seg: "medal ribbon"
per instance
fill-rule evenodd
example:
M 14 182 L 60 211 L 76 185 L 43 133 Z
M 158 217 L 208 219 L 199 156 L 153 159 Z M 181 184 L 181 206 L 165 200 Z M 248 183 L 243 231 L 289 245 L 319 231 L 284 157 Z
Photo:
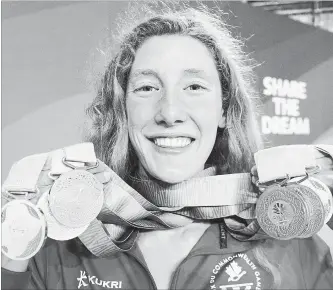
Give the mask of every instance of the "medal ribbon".
M 266 234 L 261 230 L 255 218 L 255 206 L 258 196 L 255 192 L 251 180 L 251 175 L 246 173 L 214 176 L 215 170 L 211 168 L 203 171 L 202 175 L 175 185 L 166 186 L 146 181 L 139 181 L 133 183 L 140 193 L 121 179 L 117 174 L 110 169 L 111 175 L 110 181 L 104 185 L 104 203 L 102 209 L 98 215 L 78 237 L 89 250 L 96 256 L 107 257 L 117 252 L 131 249 L 140 230 L 156 230 L 180 227 L 197 220 L 209 220 L 224 218 L 227 228 L 232 235 L 240 240 L 267 238 Z M 315 149 L 333 158 L 333 146 L 325 145 L 293 145 L 267 149 L 257 152 L 255 156 L 260 182 L 266 182 L 281 178 L 285 178 L 287 173 L 291 177 L 305 175 L 305 168 L 310 168 L 316 166 Z M 55 178 L 77 167 L 93 165 L 97 160 L 91 143 L 83 143 L 52 152 L 52 165 L 50 176 Z M 11 175 L 18 173 L 11 170 L 8 180 L 5 184 L 8 188 L 14 188 Z M 237 216 L 245 220 L 244 225 L 231 216 Z M 19 171 L 18 177 L 26 176 L 27 166 L 25 171 Z M 25 182 L 21 181 L 18 186 L 26 189 Z M 295 166 L 290 166 L 290 157 L 296 164 Z M 288 159 L 284 159 L 285 153 Z M 277 170 L 274 169 L 277 163 Z M 34 166 L 30 166 L 29 171 Z

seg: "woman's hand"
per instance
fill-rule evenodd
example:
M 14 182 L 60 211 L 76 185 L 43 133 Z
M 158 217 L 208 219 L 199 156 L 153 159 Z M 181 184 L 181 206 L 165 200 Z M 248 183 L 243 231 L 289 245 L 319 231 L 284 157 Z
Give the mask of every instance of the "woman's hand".
M 89 172 L 93 174 L 97 179 L 97 180 L 103 184 L 107 183 L 110 181 L 112 174 L 111 175 L 111 170 L 106 164 L 99 160 L 96 161 L 98 161 L 98 165 L 96 168 L 88 169 L 86 170 Z
M 251 180 L 254 185 L 256 185 L 259 179 L 258 175 L 257 166 L 253 166 L 251 169 Z
M 46 161 L 42 170 L 39 176 L 36 186 L 39 191 L 37 195 L 28 201 L 36 205 L 40 197 L 44 192 L 48 191 L 53 184 L 54 180 L 50 178 L 48 174 L 51 168 L 51 160 L 50 155 Z M 28 265 L 30 259 L 24 260 L 13 260 L 2 254 L 2 268 L 15 272 L 23 272 L 27 271 Z M 6 204 L 11 200 L 6 194 L 2 193 L 1 201 L 2 203 L 2 208 Z
M 319 173 L 315 174 L 314 177 L 318 179 L 324 183 L 328 186 L 332 194 L 333 194 L 333 161 L 331 157 L 326 154 L 323 153 L 316 150 L 315 156 L 317 165 L 319 165 L 320 169 Z
M 317 165 L 320 167 L 320 171 L 312 176 L 320 180 L 327 185 L 332 193 L 333 195 L 333 162 L 332 158 L 328 155 L 321 152 L 317 150 L 315 150 L 315 157 Z M 251 169 L 251 180 L 253 184 L 257 186 L 257 183 L 259 179 L 258 175 L 257 166 L 253 166 Z M 258 188 L 263 192 L 264 188 Z

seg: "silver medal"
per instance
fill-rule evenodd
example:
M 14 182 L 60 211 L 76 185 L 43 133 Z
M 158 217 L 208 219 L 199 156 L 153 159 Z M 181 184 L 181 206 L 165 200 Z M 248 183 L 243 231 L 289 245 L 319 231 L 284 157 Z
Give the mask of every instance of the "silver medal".
M 47 226 L 47 236 L 52 239 L 61 241 L 68 240 L 75 238 L 81 234 L 87 229 L 88 225 L 86 225 L 82 227 L 71 228 L 61 224 L 57 221 L 50 211 L 48 198 L 49 196 L 49 192 L 45 192 L 41 197 L 37 205 L 40 208 L 44 215 L 46 220 Z
M 51 189 L 49 197 L 49 204 L 50 210 L 55 219 L 61 224 L 70 228 L 74 228 L 87 226 L 98 215 L 102 208 L 104 200 L 103 185 L 94 176 L 94 175 L 84 170 L 74 170 L 60 176 L 54 183 Z
M 46 235 L 46 222 L 44 216 L 34 204 L 25 200 L 14 200 L 7 203 L 2 209 L 1 215 L 2 221 L 2 253 L 11 259 L 16 260 L 25 260 L 30 258 L 38 252 L 43 245 Z

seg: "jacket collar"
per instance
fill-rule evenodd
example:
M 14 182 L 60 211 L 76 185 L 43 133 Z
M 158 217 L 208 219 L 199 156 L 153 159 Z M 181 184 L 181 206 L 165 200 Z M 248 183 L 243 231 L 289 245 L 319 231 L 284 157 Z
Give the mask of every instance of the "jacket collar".
M 190 257 L 196 255 L 208 255 L 225 254 L 238 252 L 242 252 L 250 249 L 256 246 L 260 242 L 259 240 L 249 241 L 239 241 L 234 238 L 226 231 L 225 227 L 224 222 L 220 222 L 216 223 L 212 223 L 207 229 L 194 246 L 191 250 L 187 257 Z M 144 257 L 138 245 L 136 243 L 132 249 L 127 252 L 129 254 L 136 257 L 138 259 L 146 265 Z M 171 248 L 174 245 L 170 245 Z

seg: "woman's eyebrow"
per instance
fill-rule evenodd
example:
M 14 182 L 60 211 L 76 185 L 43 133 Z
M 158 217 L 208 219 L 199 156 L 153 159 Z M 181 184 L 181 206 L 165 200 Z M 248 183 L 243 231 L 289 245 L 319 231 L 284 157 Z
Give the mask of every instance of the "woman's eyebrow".
M 190 69 L 185 69 L 183 72 L 184 75 L 195 76 L 203 77 L 205 78 L 209 78 L 209 75 L 203 70 L 192 68 L 188 68 Z
M 142 75 L 146 76 L 149 75 L 150 75 L 154 76 L 159 79 L 159 77 L 155 70 L 149 69 L 138 69 L 131 73 L 131 74 L 133 78 L 136 78 Z

